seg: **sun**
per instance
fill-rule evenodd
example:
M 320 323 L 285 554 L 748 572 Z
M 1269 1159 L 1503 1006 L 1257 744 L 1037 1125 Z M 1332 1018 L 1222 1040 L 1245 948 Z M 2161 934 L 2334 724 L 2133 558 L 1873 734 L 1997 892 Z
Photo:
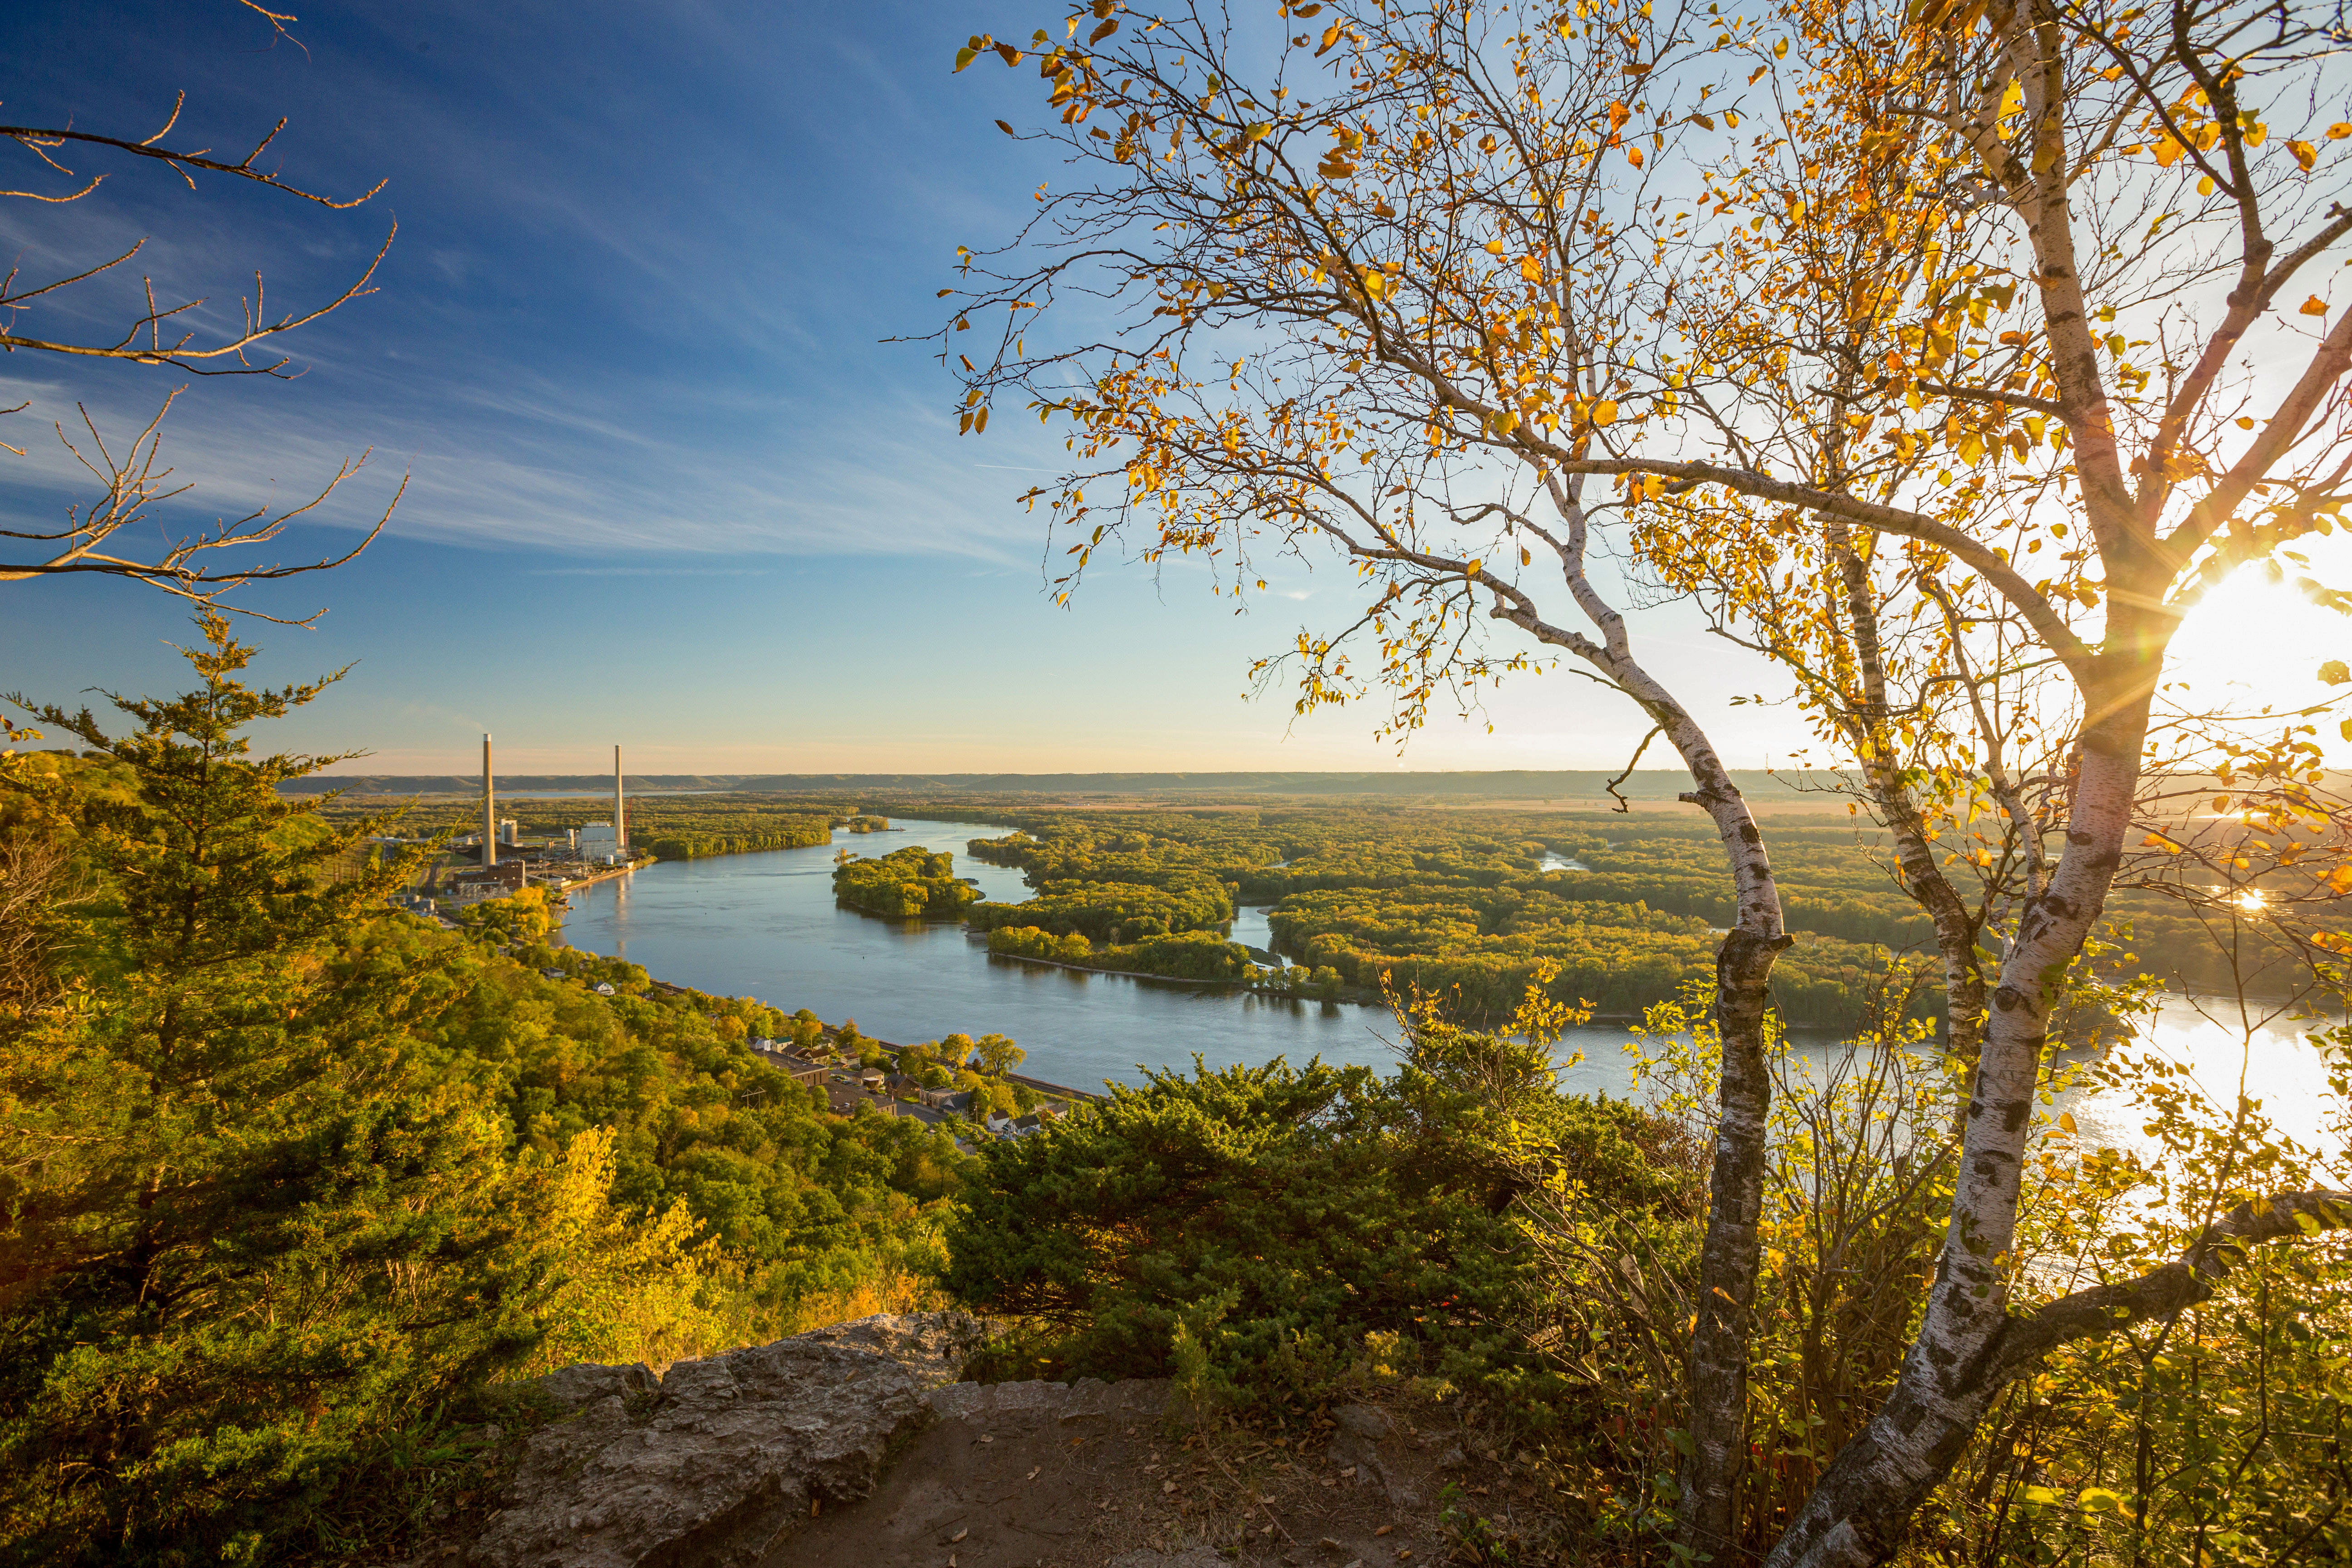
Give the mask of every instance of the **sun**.
M 2260 569 L 2243 569 L 2212 591 L 2191 611 L 2172 643 L 2165 679 L 2188 683 L 2187 701 L 2199 705 L 2226 703 L 2245 710 L 2266 705 L 2280 713 L 2352 694 L 2352 687 L 2326 685 L 2316 672 L 2327 660 L 2352 659 L 2352 617 L 2315 604 L 2290 581 L 2273 584 Z M 2311 540 L 2311 576 L 2332 586 L 2352 587 L 2352 541 Z M 2315 721 L 2331 765 L 2352 765 L 2352 745 L 2340 737 L 2335 720 Z

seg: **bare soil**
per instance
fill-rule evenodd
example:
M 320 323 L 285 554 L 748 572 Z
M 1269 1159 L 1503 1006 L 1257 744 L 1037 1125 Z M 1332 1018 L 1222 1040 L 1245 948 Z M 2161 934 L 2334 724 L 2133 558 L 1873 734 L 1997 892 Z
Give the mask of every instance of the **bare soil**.
M 1023 1411 L 991 1410 L 940 1419 L 899 1454 L 870 1496 L 837 1508 L 820 1503 L 810 1524 L 771 1551 L 760 1568 L 1179 1568 L 1221 1561 L 1307 1568 L 1413 1568 L 1447 1560 L 1454 1543 L 1438 1519 L 1449 1480 L 1465 1505 L 1492 1519 L 1520 1507 L 1518 1484 L 1498 1467 L 1473 1464 L 1451 1418 L 1425 1405 L 1411 1415 L 1358 1406 L 1353 1430 L 1324 1421 L 1309 1439 L 1295 1444 L 1241 1430 L 1192 1428 L 1180 1417 L 1126 1411 L 1085 1415 L 1049 1407 Z

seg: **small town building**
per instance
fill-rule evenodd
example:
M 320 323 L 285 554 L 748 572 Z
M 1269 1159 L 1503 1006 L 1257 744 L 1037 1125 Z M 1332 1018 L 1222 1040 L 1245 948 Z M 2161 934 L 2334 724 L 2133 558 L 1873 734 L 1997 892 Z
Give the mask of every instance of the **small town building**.
M 750 1044 L 753 1053 L 762 1060 L 802 1084 L 814 1086 L 824 1083 L 827 1070 L 824 1064 L 811 1061 L 776 1047 L 778 1042 L 764 1038 L 756 1038 Z

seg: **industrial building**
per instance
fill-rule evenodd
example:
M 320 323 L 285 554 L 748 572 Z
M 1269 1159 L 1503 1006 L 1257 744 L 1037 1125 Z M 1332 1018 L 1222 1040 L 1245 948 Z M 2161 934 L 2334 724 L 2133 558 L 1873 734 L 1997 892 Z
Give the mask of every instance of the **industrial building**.
M 481 828 L 460 842 L 460 849 L 478 854 L 479 863 L 450 869 L 424 890 L 449 904 L 463 905 L 509 896 L 538 880 L 558 889 L 595 868 L 628 866 L 632 861 L 626 832 L 625 801 L 621 747 L 614 747 L 614 819 L 567 833 L 562 842 L 525 845 L 517 818 L 499 816 L 496 809 L 493 737 L 483 734 Z

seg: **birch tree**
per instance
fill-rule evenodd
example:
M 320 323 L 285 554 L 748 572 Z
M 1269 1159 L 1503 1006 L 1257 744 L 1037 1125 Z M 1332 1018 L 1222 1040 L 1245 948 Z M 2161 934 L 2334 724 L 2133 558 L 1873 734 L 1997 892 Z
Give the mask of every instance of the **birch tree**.
M 2315 281 L 2350 233 L 2324 34 L 2289 7 L 1794 3 L 1756 21 L 1626 4 L 1284 6 L 1281 39 L 1202 7 L 1145 19 L 1104 0 L 1022 43 L 972 37 L 958 62 L 1034 63 L 1076 174 L 1008 253 L 973 255 L 943 345 L 967 383 L 962 425 L 976 433 L 1005 401 L 1071 426 L 1072 472 L 1032 495 L 1067 540 L 1066 595 L 1099 549 L 1204 561 L 1244 599 L 1267 552 L 1335 552 L 1366 589 L 1353 620 L 1302 634 L 1290 656 L 1304 710 L 1386 685 L 1408 731 L 1437 700 L 1526 669 L 1528 653 L 1481 640 L 1478 622 L 1513 626 L 1639 701 L 1690 768 L 1741 894 L 1717 997 L 1726 1056 L 1680 1501 L 1684 1552 L 1719 1554 L 1733 1540 L 1766 1088 L 1759 1029 L 1770 955 L 1785 940 L 1760 837 L 1687 706 L 1648 677 L 1596 552 L 1615 539 L 1679 590 L 1716 592 L 1810 693 L 1894 835 L 1902 877 L 1935 921 L 1959 1054 L 1974 1067 L 1947 1235 L 1916 1340 L 1891 1397 L 1831 1468 L 1770 1557 L 1782 1565 L 1883 1561 L 2002 1386 L 2063 1342 L 2180 1310 L 2253 1245 L 2345 1224 L 2352 1199 L 2325 1189 L 2250 1194 L 2155 1272 L 2012 1312 L 2020 1173 L 2055 1006 L 2129 852 L 2164 852 L 2134 819 L 2172 635 L 2208 588 L 2242 568 L 2301 573 L 2300 542 L 2332 530 L 2347 499 L 2352 323 Z M 1982 779 L 2000 826 L 1970 897 L 1930 847 L 1951 784 L 1913 765 L 1926 726 L 1904 683 L 1942 692 L 1944 762 Z M 2307 734 L 2269 750 L 2273 799 L 2309 816 Z
M 1601 556 L 1624 520 L 1622 498 L 1590 478 L 1644 355 L 1658 353 L 1649 258 L 1662 239 L 1636 135 L 1707 117 L 1703 84 L 1629 107 L 1622 62 L 1664 71 L 1706 52 L 1695 7 L 1627 8 L 1590 27 L 1591 7 L 1296 5 L 1239 13 L 1197 4 L 1146 17 L 1100 0 L 1021 43 L 973 37 L 957 60 L 1034 68 L 1055 120 L 1040 132 L 1079 172 L 1009 248 L 961 255 L 964 280 L 941 345 L 967 386 L 961 426 L 977 434 L 1006 405 L 1069 426 L 1070 471 L 1029 495 L 1067 546 L 1055 591 L 1066 598 L 1099 552 L 1122 548 L 1154 566 L 1191 562 L 1246 604 L 1276 558 L 1336 561 L 1359 585 L 1358 608 L 1338 625 L 1304 630 L 1258 673 L 1296 679 L 1301 713 L 1385 689 L 1393 704 L 1384 733 L 1406 737 L 1448 700 L 1468 707 L 1485 685 L 1529 673 L 1549 651 L 1634 704 L 1678 755 L 1722 841 L 1738 911 L 1720 951 L 1715 1007 L 1724 1054 L 1710 1209 L 1689 1365 L 1691 1408 L 1682 1507 L 1693 1541 L 1721 1543 L 1727 1533 L 1745 1420 L 1747 1331 L 1769 1090 L 1764 1021 L 1773 960 L 1790 942 L 1763 835 L 1699 716 L 1649 668 Z
M 2129 9 L 2030 0 L 2014 5 L 1801 6 L 1776 17 L 1794 62 L 1774 75 L 1770 130 L 1707 180 L 1725 226 L 1696 238 L 1724 277 L 1761 279 L 1738 293 L 1719 288 L 1691 335 L 1701 350 L 1680 398 L 1706 414 L 1696 426 L 1654 397 L 1649 442 L 1576 470 L 1691 488 L 1663 501 L 1645 540 L 1680 582 L 1728 588 L 1834 713 L 1899 848 L 1905 880 L 1937 922 L 1958 1040 L 1977 1060 L 1946 1242 L 1917 1337 L 1892 1396 L 1832 1467 L 1769 1559 L 1777 1564 L 1883 1562 L 2002 1386 L 2063 1342 L 2171 1314 L 2201 1299 L 2251 1243 L 2296 1237 L 2352 1220 L 2352 1198 L 2326 1189 L 2251 1193 L 2160 1269 L 2012 1312 L 2020 1175 L 2055 1003 L 2129 854 L 2174 847 L 2136 821 L 2173 636 L 2209 588 L 2243 568 L 2301 574 L 2306 593 L 2342 607 L 2297 548 L 2337 525 L 2352 461 L 2346 424 L 2352 317 L 2321 296 L 2352 225 L 2336 145 L 2352 134 L 2327 96 L 2333 37 L 2287 7 L 2180 5 Z M 1975 959 L 1986 912 L 1968 910 L 1927 841 L 1895 752 L 1922 714 L 1890 703 L 1880 615 L 1897 579 L 1929 622 L 1922 645 L 1958 700 L 1986 694 L 1968 658 L 1988 626 L 2011 636 L 2010 675 L 2045 670 L 2058 689 L 2011 700 L 2011 722 L 2054 718 L 2067 744 L 2059 788 L 2028 803 L 2000 764 L 2000 721 L 1971 713 L 1972 740 L 2023 884 L 1992 973 Z M 2255 771 L 2271 808 L 2328 837 L 2309 731 L 2291 731 Z M 1769 613 L 1770 574 L 1816 617 L 1809 634 Z
M 160 547 L 129 545 L 159 506 L 186 492 L 160 462 L 161 427 L 184 387 L 167 394 L 146 425 L 110 442 L 84 407 L 75 432 L 62 419 L 51 422 L 59 444 L 98 483 L 98 492 L 52 529 L 0 529 L 0 583 L 98 574 L 137 581 L 205 605 L 243 584 L 329 570 L 354 557 L 380 534 L 391 507 L 353 549 L 293 563 L 256 559 L 248 552 L 277 539 L 288 523 L 320 506 L 369 459 L 348 460 L 304 503 L 287 509 L 268 508 L 165 539 Z M 122 281 L 149 242 L 143 237 L 118 252 L 90 254 L 29 276 L 20 261 L 0 277 L 0 352 L 166 369 L 188 376 L 251 375 L 289 380 L 299 373 L 279 340 L 373 292 L 373 279 L 398 231 L 394 222 L 355 278 L 328 297 L 288 309 L 273 304 L 259 269 L 226 330 L 207 331 L 197 326 L 209 299 L 159 290 L 155 277 L 142 274 L 106 331 L 88 331 L 81 323 L 110 310 L 91 297 Z M 315 208 L 342 212 L 365 205 L 383 185 L 340 195 L 285 177 L 274 148 L 287 121 L 269 126 L 240 158 L 189 143 L 176 132 L 187 99 L 182 92 L 150 135 L 90 129 L 69 119 L 63 125 L 0 124 L 0 135 L 20 162 L 0 199 L 62 220 L 116 178 L 161 174 L 196 193 L 226 184 L 255 184 Z M 286 26 L 296 19 L 247 0 L 235 0 L 276 39 L 292 41 Z M 30 404 L 22 402 L 0 415 L 21 414 Z M 26 449 L 0 442 L 20 458 Z

